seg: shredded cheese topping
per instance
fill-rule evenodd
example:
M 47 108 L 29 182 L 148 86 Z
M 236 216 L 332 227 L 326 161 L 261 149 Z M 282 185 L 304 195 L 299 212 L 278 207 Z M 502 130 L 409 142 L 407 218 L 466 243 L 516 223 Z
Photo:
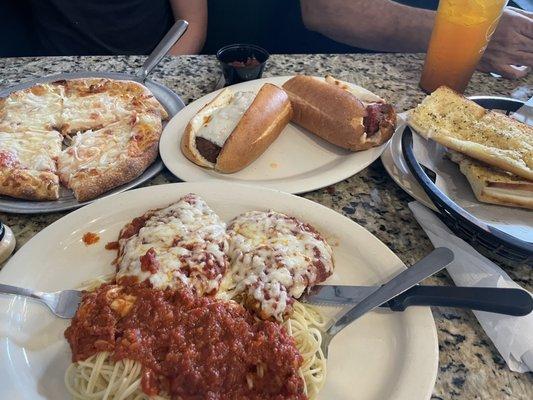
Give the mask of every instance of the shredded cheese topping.
M 280 319 L 289 311 L 294 298 L 300 297 L 307 288 L 326 279 L 333 271 L 332 249 L 314 228 L 292 217 L 273 211 L 250 211 L 235 218 L 228 227 L 229 241 L 229 255 L 231 262 L 231 283 L 229 283 L 229 291 L 234 296 L 244 295 L 246 303 L 251 303 L 252 307 L 258 310 L 261 317 Z
M 77 132 L 88 129 L 86 127 L 95 127 L 106 126 L 130 115 L 131 111 L 127 109 L 124 100 L 106 93 L 96 93 L 98 94 L 89 95 L 82 97 L 68 97 L 64 99 L 63 116 L 64 120 L 68 126 L 68 132 Z
M 0 108 L 0 129 L 8 132 L 27 130 L 50 130 L 61 126 L 62 122 L 61 113 L 63 102 L 63 97 L 61 88 L 52 85 L 45 84 L 41 85 L 37 85 L 29 89 L 13 93 L 3 100 L 3 104 Z
M 131 123 L 127 120 L 123 120 L 96 131 L 87 131 L 79 133 L 72 138 L 72 142 L 70 146 L 62 152 L 58 159 L 59 172 L 64 182 L 69 182 L 72 177 L 79 171 L 93 169 L 98 170 L 107 168 L 121 159 L 127 156 L 127 145 L 130 140 L 132 133 Z
M 127 119 L 122 119 L 101 129 L 94 131 L 90 130 L 73 136 L 71 145 L 58 156 L 58 169 L 63 182 L 69 182 L 77 173 L 91 170 L 102 171 L 131 156 L 129 146 L 132 139 L 137 135 L 149 135 L 161 127 L 160 117 L 142 112 Z
M 56 131 L 34 131 L 10 133 L 0 132 L 0 166 L 10 167 L 14 167 L 39 171 L 56 171 L 56 167 L 54 159 L 57 158 L 61 151 L 62 136 Z M 17 165 L 10 165 L 9 160 L 13 160 Z
M 22 168 L 34 171 L 48 171 L 59 174 L 63 184 L 75 190 L 81 184 L 86 174 L 102 174 L 105 170 L 115 167 L 120 161 L 139 156 L 158 140 L 162 129 L 161 118 L 167 116 L 166 112 L 159 103 L 143 85 L 129 81 L 118 81 L 102 78 L 79 79 L 36 85 L 24 90 L 14 92 L 5 98 L 0 99 L 0 166 L 7 168 Z M 63 137 L 59 130 L 72 145 L 61 151 Z
M 190 194 L 170 206 L 154 212 L 137 234 L 129 238 L 119 240 L 119 253 L 117 281 L 126 276 L 136 277 L 140 282 L 148 280 L 157 289 L 175 288 L 181 285 L 194 288 L 198 294 L 209 294 L 217 291 L 227 268 L 227 246 L 226 225 L 220 219 L 198 195 Z M 151 263 L 156 265 L 153 271 L 143 270 L 141 258 L 149 252 L 151 248 L 155 256 Z
M 222 147 L 239 122 L 242 117 L 253 101 L 256 95 L 254 92 L 236 92 L 233 96 L 229 104 L 215 108 L 210 115 L 209 119 L 205 121 L 195 136 L 206 139 L 220 147 Z

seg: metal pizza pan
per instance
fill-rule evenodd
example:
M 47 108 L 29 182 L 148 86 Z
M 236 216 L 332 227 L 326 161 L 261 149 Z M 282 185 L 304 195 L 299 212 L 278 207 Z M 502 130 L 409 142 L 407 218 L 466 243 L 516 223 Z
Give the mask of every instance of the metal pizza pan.
M 138 177 L 125 184 L 111 190 L 92 200 L 85 202 L 78 202 L 71 191 L 64 187 L 60 188 L 59 199 L 54 201 L 32 201 L 13 198 L 6 196 L 0 196 L 0 212 L 23 214 L 38 214 L 72 210 L 100 199 L 141 185 L 159 173 L 165 167 L 159 157 Z M 115 72 L 100 72 L 82 71 L 84 72 L 63 73 L 41 77 L 20 83 L 0 90 L 0 97 L 6 97 L 12 92 L 25 89 L 40 83 L 46 83 L 64 79 L 91 78 L 91 77 L 121 80 L 131 80 L 139 82 L 139 78 L 134 75 Z M 163 128 L 174 115 L 185 106 L 180 97 L 170 89 L 160 83 L 147 79 L 143 83 L 153 94 L 166 110 L 169 115 L 169 119 L 163 122 Z

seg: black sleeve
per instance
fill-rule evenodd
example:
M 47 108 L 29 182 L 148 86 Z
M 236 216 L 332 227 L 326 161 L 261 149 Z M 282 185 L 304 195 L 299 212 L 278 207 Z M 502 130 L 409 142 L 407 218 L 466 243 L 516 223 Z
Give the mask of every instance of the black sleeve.
M 0 25 L 0 57 L 12 57 L 38 55 L 35 33 L 33 26 L 32 16 L 29 4 L 27 0 L 4 0 L 0 2 L 0 15 L 2 18 Z

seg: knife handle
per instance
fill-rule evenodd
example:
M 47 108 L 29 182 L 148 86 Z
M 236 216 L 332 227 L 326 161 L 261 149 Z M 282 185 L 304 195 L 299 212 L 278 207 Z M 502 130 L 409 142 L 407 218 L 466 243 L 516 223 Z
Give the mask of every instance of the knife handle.
M 403 311 L 410 306 L 436 306 L 462 308 L 503 314 L 515 316 L 521 316 L 529 314 L 533 309 L 533 298 L 527 291 L 519 289 L 499 288 L 469 287 L 439 286 L 416 286 L 399 295 L 387 303 L 391 310 L 396 311 Z

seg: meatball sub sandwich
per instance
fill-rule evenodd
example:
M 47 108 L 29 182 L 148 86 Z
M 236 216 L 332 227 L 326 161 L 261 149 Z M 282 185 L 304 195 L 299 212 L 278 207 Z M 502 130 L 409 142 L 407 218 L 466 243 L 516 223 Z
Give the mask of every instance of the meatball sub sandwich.
M 198 165 L 216 170 L 223 173 L 231 173 L 239 171 L 258 158 L 279 135 L 291 118 L 292 109 L 288 96 L 283 90 L 274 85 L 268 83 L 263 85 L 257 94 L 253 92 L 236 92 L 230 88 L 225 89 L 194 116 L 187 126 L 181 142 L 181 148 L 184 155 L 191 161 Z
M 382 144 L 389 140 L 393 133 L 396 125 L 396 115 L 392 106 L 378 96 L 367 90 L 358 86 L 341 81 L 329 76 L 322 78 L 300 75 L 290 79 L 282 86 L 290 98 L 293 109 L 292 121 L 329 142 L 340 147 L 353 151 L 365 150 Z

